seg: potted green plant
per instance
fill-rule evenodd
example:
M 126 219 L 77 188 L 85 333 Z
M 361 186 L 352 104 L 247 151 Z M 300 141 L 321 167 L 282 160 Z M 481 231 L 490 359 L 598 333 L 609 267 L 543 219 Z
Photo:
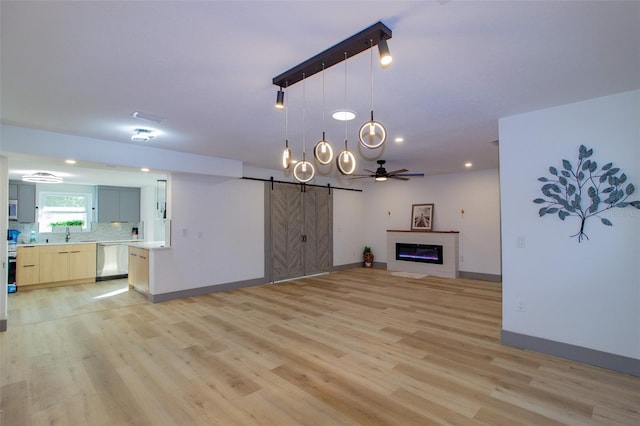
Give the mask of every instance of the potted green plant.
M 66 232 L 68 227 L 70 232 L 80 232 L 84 224 L 84 220 L 71 220 L 65 221 L 55 222 L 51 223 L 52 232 L 57 232 L 61 233 Z
M 374 260 L 374 256 L 369 246 L 365 246 L 364 249 L 363 254 L 363 258 L 365 267 L 372 267 L 373 262 Z

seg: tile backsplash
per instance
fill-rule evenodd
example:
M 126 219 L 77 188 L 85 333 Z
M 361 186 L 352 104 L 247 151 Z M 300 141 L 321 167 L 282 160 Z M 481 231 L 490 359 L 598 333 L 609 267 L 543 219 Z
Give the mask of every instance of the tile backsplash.
M 144 240 L 144 222 L 134 223 L 97 223 L 95 222 L 91 224 L 91 231 L 75 232 L 71 232 L 70 242 L 77 242 L 90 240 L 103 241 L 116 241 L 137 239 L 132 236 L 132 228 L 138 228 L 137 240 Z M 65 233 L 38 232 L 38 223 L 20 223 L 13 221 L 9 221 L 9 229 L 16 229 L 21 232 L 18 238 L 19 243 L 28 243 L 31 231 L 35 231 L 37 243 L 54 243 L 65 243 Z

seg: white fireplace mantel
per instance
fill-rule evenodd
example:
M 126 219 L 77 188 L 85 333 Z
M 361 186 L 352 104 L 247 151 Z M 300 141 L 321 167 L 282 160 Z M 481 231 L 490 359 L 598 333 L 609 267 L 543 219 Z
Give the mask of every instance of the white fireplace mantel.
M 391 271 L 418 273 L 450 278 L 457 278 L 459 271 L 459 232 L 455 231 L 448 231 L 444 232 L 434 231 L 417 231 L 395 230 L 387 230 L 387 269 Z M 400 260 L 396 260 L 396 243 L 422 244 L 443 245 L 443 264 L 437 264 L 423 263 Z

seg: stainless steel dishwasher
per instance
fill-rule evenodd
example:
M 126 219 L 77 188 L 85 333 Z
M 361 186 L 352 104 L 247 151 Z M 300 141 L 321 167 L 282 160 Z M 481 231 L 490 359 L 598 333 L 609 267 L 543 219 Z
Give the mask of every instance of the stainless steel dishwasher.
M 96 281 L 114 279 L 127 277 L 128 271 L 128 244 L 124 243 L 112 243 L 97 243 Z

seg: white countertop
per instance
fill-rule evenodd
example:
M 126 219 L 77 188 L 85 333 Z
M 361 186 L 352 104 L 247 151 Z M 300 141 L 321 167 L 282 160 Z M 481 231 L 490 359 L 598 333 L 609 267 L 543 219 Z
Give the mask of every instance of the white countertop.
M 22 247 L 43 246 L 63 245 L 76 244 L 97 244 L 97 242 L 95 241 L 70 241 L 68 242 L 57 242 L 45 243 L 41 242 L 31 243 L 21 243 L 17 244 L 17 247 Z
M 158 242 L 149 242 L 140 241 L 136 242 L 133 242 L 129 243 L 130 246 L 135 247 L 146 249 L 153 249 L 151 250 L 160 249 L 169 249 L 170 247 L 165 246 L 165 242 L 162 241 Z
M 32 243 L 17 243 L 17 247 L 49 246 L 59 245 L 82 244 L 119 244 L 148 249 L 167 249 L 171 247 L 166 246 L 164 241 L 151 242 L 142 240 L 118 240 L 102 241 L 88 240 L 84 241 L 80 240 L 72 241 L 66 242 L 56 242 L 44 243 L 40 242 Z

